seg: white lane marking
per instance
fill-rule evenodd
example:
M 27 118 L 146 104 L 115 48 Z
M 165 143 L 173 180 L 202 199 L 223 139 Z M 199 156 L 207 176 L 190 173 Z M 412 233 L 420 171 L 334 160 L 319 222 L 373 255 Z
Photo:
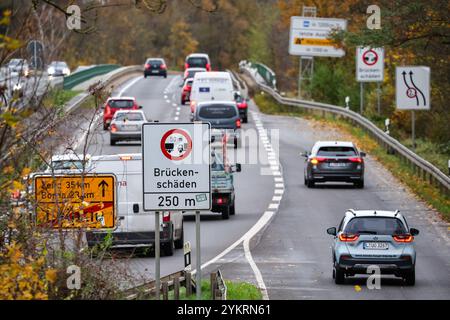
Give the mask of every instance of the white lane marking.
M 168 97 L 167 95 L 166 95 L 164 95 L 164 99 L 166 99 L 167 101 Z
M 172 104 L 173 107 L 177 107 L 177 104 L 175 103 Z
M 178 79 L 178 76 L 175 76 L 175 78 L 174 76 L 168 85 L 165 89 L 164 92 L 167 93 L 171 92 L 171 88 L 174 83 L 174 81 Z
M 176 116 L 179 116 L 180 114 L 180 112 L 178 110 L 176 113 Z
M 86 128 L 78 141 L 76 141 L 73 147 L 73 150 L 77 150 L 82 143 L 84 143 L 85 140 L 88 133 L 89 131 L 91 134 L 91 138 L 93 134 L 94 134 L 92 128 L 93 127 L 99 123 L 100 118 L 102 115 L 102 113 L 97 113 L 99 114 L 96 114 L 92 122 L 90 127 Z
M 274 193 L 277 194 L 281 195 L 284 194 L 284 189 L 275 189 Z
M 174 120 L 177 121 L 179 120 L 179 117 L 175 117 Z
M 181 109 L 179 106 L 175 109 L 178 111 L 182 110 Z
M 272 201 L 276 202 L 277 200 L 278 202 L 281 201 L 282 197 L 283 196 L 274 196 L 272 199 Z
M 170 105 L 171 101 L 167 99 L 166 102 L 167 103 L 169 103 Z
M 284 188 L 284 183 L 276 183 L 275 186 L 275 188 Z
M 278 209 L 279 205 L 279 203 L 272 203 L 269 205 L 269 209 Z
M 283 182 L 283 178 L 281 177 L 275 177 L 274 180 L 276 182 Z
M 118 97 L 121 97 L 123 93 L 127 90 L 138 81 L 144 77 L 140 76 L 136 78 L 130 82 L 124 87 L 121 89 L 118 95 Z
M 281 176 L 281 172 L 279 171 L 274 171 L 273 174 L 275 176 Z

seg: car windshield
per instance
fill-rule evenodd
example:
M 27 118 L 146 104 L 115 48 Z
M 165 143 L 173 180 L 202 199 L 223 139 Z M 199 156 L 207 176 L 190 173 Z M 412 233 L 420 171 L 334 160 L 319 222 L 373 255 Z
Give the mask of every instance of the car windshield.
M 14 59 L 10 61 L 9 64 L 9 65 L 14 66 L 18 65 L 24 62 L 23 61 L 23 60 L 18 59 Z
M 114 119 L 118 121 L 143 121 L 144 119 L 143 115 L 140 113 L 116 113 Z
M 50 66 L 57 68 L 66 68 L 67 66 L 68 65 L 64 62 L 52 62 Z
M 160 60 L 149 60 L 148 59 L 147 64 L 156 65 L 161 65 L 162 63 L 162 61 Z
M 328 146 L 326 147 L 320 147 L 317 153 L 318 156 L 355 156 L 357 155 L 356 151 L 353 147 L 335 146 Z
M 133 100 L 110 100 L 108 104 L 113 108 L 132 108 L 134 104 Z
M 187 62 L 190 67 L 205 67 L 207 64 L 207 59 L 203 57 L 190 57 L 192 58 L 188 58 Z
M 345 233 L 352 234 L 363 234 L 386 235 L 396 235 L 403 234 L 407 233 L 407 232 L 403 224 L 400 220 L 396 218 L 384 217 L 356 217 L 349 221 L 345 228 Z
M 235 108 L 232 107 L 234 106 L 226 105 L 212 105 L 208 106 L 203 106 L 200 108 L 199 115 L 201 118 L 214 119 L 221 119 L 232 118 L 236 116 L 236 112 Z
M 63 160 L 59 161 L 52 161 L 53 169 L 56 170 L 68 170 L 83 169 L 83 161 L 81 160 Z
M 214 171 L 225 171 L 224 166 L 221 162 L 214 160 L 211 165 L 211 170 Z
M 235 101 L 239 103 L 243 102 L 244 101 L 241 95 L 236 94 L 235 97 Z

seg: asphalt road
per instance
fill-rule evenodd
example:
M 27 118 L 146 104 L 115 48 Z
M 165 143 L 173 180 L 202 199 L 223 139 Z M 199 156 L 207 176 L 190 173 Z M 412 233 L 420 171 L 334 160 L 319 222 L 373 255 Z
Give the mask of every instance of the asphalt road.
M 312 189 L 306 188 L 303 184 L 304 159 L 299 156 L 300 151 L 310 150 L 315 141 L 329 139 L 346 139 L 334 129 L 314 126 L 311 122 L 301 119 L 260 114 L 253 102 L 250 107 L 253 112 L 245 129 L 265 128 L 279 134 L 278 140 L 269 135 L 277 160 L 281 166 L 281 177 L 260 174 L 268 172 L 266 155 L 262 155 L 262 163 L 252 164 L 243 164 L 243 171 L 235 176 L 237 215 L 223 222 L 218 214 L 203 214 L 201 224 L 202 256 L 203 274 L 220 267 L 226 279 L 249 281 L 267 289 L 267 295 L 271 299 L 450 299 L 450 254 L 449 225 L 441 220 L 438 214 L 430 209 L 411 194 L 379 163 L 368 154 L 366 162 L 366 187 L 361 190 L 345 184 L 329 184 Z M 415 287 L 405 287 L 399 278 L 383 277 L 380 290 L 369 290 L 366 286 L 366 277 L 360 276 L 348 279 L 345 285 L 336 286 L 331 276 L 331 236 L 326 234 L 326 228 L 337 225 L 347 208 L 359 209 L 400 210 L 407 218 L 410 226 L 418 228 L 422 232 L 416 238 L 417 259 Z M 125 96 L 135 96 L 148 118 L 162 122 L 188 122 L 189 107 L 179 105 L 180 76 L 171 75 L 167 78 L 131 79 L 115 90 Z M 108 154 L 140 152 L 140 145 L 127 143 L 115 146 L 109 146 L 109 133 L 103 131 L 99 122 L 88 151 L 92 154 Z M 132 273 L 148 280 L 154 277 L 154 257 L 136 256 L 120 260 Z M 166 275 L 183 269 L 183 253 L 178 249 L 173 257 L 163 257 L 161 261 L 161 274 Z M 193 245 L 192 260 L 195 269 L 195 226 L 193 216 L 188 214 L 185 218 L 185 238 Z M 246 146 L 239 151 L 239 155 L 255 153 L 262 149 L 261 144 Z M 237 241 L 256 224 L 262 229 L 247 239 L 248 243 Z M 224 254 L 216 257 L 225 250 Z
M 242 172 L 235 174 L 236 206 L 236 215 L 227 220 L 222 220 L 220 214 L 214 213 L 202 214 L 201 221 L 202 265 L 215 257 L 232 244 L 251 228 L 264 212 L 272 199 L 273 191 L 273 177 L 266 175 L 261 175 L 261 164 L 248 164 L 242 163 Z M 166 80 L 162 77 L 150 77 L 146 79 L 141 76 L 129 80 L 116 89 L 113 95 L 131 96 L 136 97 L 138 104 L 143 106 L 143 110 L 148 119 L 164 122 L 189 122 L 189 105 L 180 106 L 181 76 L 177 75 L 169 75 Z M 110 147 L 108 131 L 103 131 L 100 117 L 95 126 L 95 131 L 89 143 L 88 153 L 93 155 L 106 154 L 133 153 L 141 152 L 141 143 L 124 142 Z M 147 258 L 141 255 L 121 260 L 134 275 L 147 280 L 153 279 L 154 271 L 154 259 L 151 255 Z M 183 250 L 176 250 L 174 256 L 161 258 L 161 276 L 183 270 L 184 266 Z M 185 217 L 184 229 L 185 233 L 185 241 L 190 241 L 192 246 L 192 268 L 196 269 L 195 262 L 196 253 L 195 242 L 195 216 L 189 212 Z M 239 150 L 236 157 L 242 157 L 246 154 L 255 153 L 257 145 L 253 144 Z M 255 128 L 253 123 L 243 124 L 243 128 Z M 267 158 L 261 161 L 267 163 Z M 82 148 L 81 142 L 78 148 Z M 78 137 L 82 134 L 78 132 Z
M 331 128 L 315 126 L 307 120 L 289 117 L 260 115 L 265 128 L 279 130 L 279 156 L 284 178 L 284 190 L 283 199 L 273 219 L 265 231 L 255 238 L 252 244 L 252 256 L 260 271 L 270 299 L 450 299 L 450 255 L 449 224 L 442 221 L 438 214 L 419 201 L 411 194 L 383 167 L 369 155 L 366 161 L 366 187 L 361 190 L 345 184 L 327 184 L 310 190 L 303 185 L 304 159 L 299 156 L 300 152 L 311 149 L 315 141 L 345 139 L 340 133 Z M 359 209 L 400 210 L 406 217 L 410 226 L 418 228 L 421 232 L 416 238 L 417 261 L 416 270 L 416 285 L 412 287 L 403 286 L 401 279 L 388 276 L 382 278 L 381 289 L 369 290 L 366 284 L 367 275 L 348 278 L 345 285 L 335 285 L 332 275 L 331 244 L 333 238 L 326 233 L 326 228 L 338 225 L 345 212 L 348 208 Z M 250 281 L 256 283 L 254 273 L 248 266 L 243 252 L 238 249 L 219 267 L 223 270 L 225 277 Z M 258 109 L 253 105 L 253 111 Z

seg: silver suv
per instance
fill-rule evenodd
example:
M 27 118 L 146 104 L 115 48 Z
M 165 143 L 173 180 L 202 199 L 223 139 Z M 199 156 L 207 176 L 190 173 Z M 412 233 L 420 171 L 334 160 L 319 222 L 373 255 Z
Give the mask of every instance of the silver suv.
M 346 276 L 353 276 L 357 274 L 366 274 L 369 266 L 378 266 L 382 274 L 392 274 L 398 277 L 402 277 L 407 285 L 415 285 L 415 274 L 416 254 L 414 246 L 414 236 L 419 235 L 419 230 L 409 227 L 405 218 L 397 211 L 352 210 L 348 209 L 338 228 L 334 227 L 327 229 L 327 233 L 335 237 L 332 246 L 333 276 L 336 284 L 343 284 Z

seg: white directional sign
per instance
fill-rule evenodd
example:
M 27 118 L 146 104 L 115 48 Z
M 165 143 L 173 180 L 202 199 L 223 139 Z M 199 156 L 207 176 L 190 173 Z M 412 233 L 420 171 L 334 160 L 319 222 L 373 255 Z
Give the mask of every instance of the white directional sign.
M 336 47 L 336 45 L 329 37 L 331 32 L 335 30 L 346 30 L 347 26 L 347 21 L 343 19 L 322 18 L 300 17 L 293 16 L 291 19 L 290 31 L 289 52 L 291 55 L 304 56 L 314 56 L 337 57 L 341 57 L 345 55 L 345 51 L 341 48 Z
M 190 210 L 207 210 L 211 209 L 210 180 L 210 123 L 173 123 L 169 124 L 157 123 L 145 123 L 142 129 L 143 183 L 143 199 L 145 211 Z
M 358 82 L 382 82 L 384 78 L 384 49 L 382 48 L 358 47 L 356 57 L 357 61 L 356 66 L 356 77 Z
M 406 110 L 430 110 L 430 68 L 423 66 L 409 66 L 404 67 L 396 67 L 396 103 L 397 109 Z

